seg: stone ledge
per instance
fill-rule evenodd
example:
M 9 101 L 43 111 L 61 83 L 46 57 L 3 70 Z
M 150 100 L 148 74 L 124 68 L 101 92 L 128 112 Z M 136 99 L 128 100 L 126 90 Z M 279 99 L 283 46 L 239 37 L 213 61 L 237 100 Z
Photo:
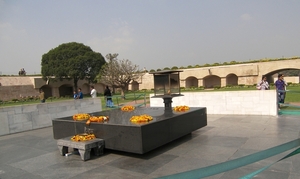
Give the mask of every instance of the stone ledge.
M 66 138 L 57 140 L 57 145 L 59 149 L 60 154 L 63 156 L 64 156 L 67 154 L 68 150 L 68 148 L 78 149 L 79 152 L 82 160 L 85 161 L 90 159 L 90 155 L 92 149 L 94 153 L 97 156 L 99 156 L 103 154 L 104 146 L 104 140 L 102 139 L 98 139 L 98 138 L 86 141 L 79 142 L 73 141 L 71 140 L 71 136 Z
M 87 99 L 78 100 L 77 99 L 75 103 L 74 100 L 70 100 L 61 102 L 47 102 L 42 104 L 38 103 L 38 104 L 23 105 L 6 107 L 2 107 L 0 111 L 0 120 L 1 124 L 0 129 L 0 135 L 4 135 L 36 129 L 46 127 L 52 126 L 52 120 L 59 117 L 66 117 L 72 115 L 76 113 L 90 113 L 102 111 L 101 98 L 85 98 Z
M 278 115 L 277 102 L 277 95 L 276 90 L 250 90 L 248 91 L 229 91 L 221 92 L 223 91 L 211 92 L 187 92 L 183 93 L 182 92 L 183 96 L 173 98 L 172 101 L 173 101 L 172 106 L 187 105 L 191 107 L 207 107 L 207 114 L 237 114 L 245 115 L 249 114 L 254 115 L 265 115 L 276 116 Z M 150 96 L 150 107 L 163 107 L 164 105 L 162 98 L 151 98 L 152 94 Z

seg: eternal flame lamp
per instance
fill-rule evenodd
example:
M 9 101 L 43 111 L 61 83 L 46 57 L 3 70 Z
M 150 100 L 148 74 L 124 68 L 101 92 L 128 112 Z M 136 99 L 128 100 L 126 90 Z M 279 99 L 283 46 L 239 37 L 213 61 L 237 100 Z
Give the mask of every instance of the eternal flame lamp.
M 183 71 L 177 70 L 163 70 L 165 71 L 152 72 L 149 74 L 153 74 L 154 78 L 154 94 L 153 98 L 163 98 L 163 99 L 165 106 L 165 111 L 172 111 L 172 99 L 173 97 L 182 96 L 184 96 L 180 94 L 180 82 L 179 73 Z

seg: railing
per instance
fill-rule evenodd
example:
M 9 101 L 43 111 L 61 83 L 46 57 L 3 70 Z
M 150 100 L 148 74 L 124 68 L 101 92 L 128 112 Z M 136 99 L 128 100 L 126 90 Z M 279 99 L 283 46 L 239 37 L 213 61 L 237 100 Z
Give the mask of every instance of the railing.
M 112 98 L 113 103 L 112 107 L 115 108 L 119 108 L 125 105 L 131 105 L 139 107 L 140 106 L 146 106 L 147 102 L 147 100 L 146 93 L 141 93 L 143 94 L 137 93 L 138 94 L 134 93 L 133 94 L 119 95 L 108 96 L 104 97 L 104 99 L 108 98 Z

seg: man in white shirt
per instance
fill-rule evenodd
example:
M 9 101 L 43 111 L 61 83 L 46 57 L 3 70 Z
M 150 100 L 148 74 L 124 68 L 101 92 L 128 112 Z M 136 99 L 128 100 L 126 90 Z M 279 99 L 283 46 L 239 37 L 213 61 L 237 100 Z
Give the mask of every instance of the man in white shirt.
M 94 86 L 89 87 L 91 88 L 91 93 L 90 93 L 92 98 L 96 98 L 97 96 L 97 92 L 94 88 Z

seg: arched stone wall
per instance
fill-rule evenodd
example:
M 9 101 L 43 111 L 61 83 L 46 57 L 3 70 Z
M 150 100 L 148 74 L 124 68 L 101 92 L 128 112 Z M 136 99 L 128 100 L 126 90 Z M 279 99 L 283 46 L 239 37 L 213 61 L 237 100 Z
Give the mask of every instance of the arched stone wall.
M 82 93 L 85 94 L 90 94 L 90 85 L 88 83 L 84 83 L 80 88 L 82 89 Z
M 132 91 L 136 91 L 139 90 L 139 83 L 135 81 L 134 80 L 131 84 L 131 89 Z
M 48 85 L 44 85 L 39 89 L 42 89 L 44 93 L 45 97 L 46 100 L 47 98 L 52 97 L 52 87 Z
M 275 83 L 274 78 L 277 78 L 278 74 L 282 71 L 289 70 L 299 70 L 300 68 L 300 67 L 298 68 L 282 68 L 278 67 L 280 68 L 273 71 L 269 71 L 267 74 L 263 74 L 257 78 L 259 79 L 257 80 L 261 80 L 262 76 L 262 75 L 266 75 L 267 77 L 267 81 L 270 83 L 274 83 L 274 81 Z
M 237 75 L 233 74 L 228 74 L 226 77 L 226 85 L 238 85 L 238 79 Z
M 203 78 L 203 84 L 205 88 L 212 88 L 216 86 L 221 86 L 221 78 L 218 76 L 214 75 L 210 75 Z
M 60 97 L 73 96 L 73 90 L 74 92 L 73 86 L 68 84 L 63 84 L 65 85 L 61 85 L 59 88 L 59 95 Z
M 194 87 L 198 87 L 198 79 L 196 77 L 192 76 L 185 79 L 185 87 L 187 88 Z

